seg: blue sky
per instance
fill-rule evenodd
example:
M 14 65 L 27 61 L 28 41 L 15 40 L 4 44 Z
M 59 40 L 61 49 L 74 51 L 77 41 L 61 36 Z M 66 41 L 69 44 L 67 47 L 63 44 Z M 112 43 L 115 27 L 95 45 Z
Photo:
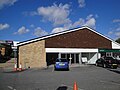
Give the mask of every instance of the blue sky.
M 49 34 L 50 34 L 70 29 L 84 26 L 88 26 L 94 29 L 104 35 L 110 38 L 115 40 L 120 37 L 120 0 L 0 0 L 0 40 L 6 40 L 23 41 L 31 39 Z

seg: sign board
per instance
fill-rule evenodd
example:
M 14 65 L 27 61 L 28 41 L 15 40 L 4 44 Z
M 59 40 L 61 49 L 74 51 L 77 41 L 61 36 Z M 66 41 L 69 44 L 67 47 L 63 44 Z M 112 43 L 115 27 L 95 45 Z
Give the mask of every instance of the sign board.
M 82 57 L 82 62 L 87 62 L 87 57 Z
M 120 52 L 120 49 L 99 49 L 99 52 Z
M 0 44 L 2 44 L 13 45 L 13 41 L 11 40 L 0 40 Z

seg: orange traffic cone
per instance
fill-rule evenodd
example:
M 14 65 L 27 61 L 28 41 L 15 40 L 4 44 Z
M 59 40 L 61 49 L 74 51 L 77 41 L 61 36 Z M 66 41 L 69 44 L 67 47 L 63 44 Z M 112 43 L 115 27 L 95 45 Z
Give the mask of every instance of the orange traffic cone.
M 14 67 L 14 71 L 17 71 L 17 63 L 15 63 Z
M 78 90 L 78 87 L 76 82 L 74 82 L 73 90 Z

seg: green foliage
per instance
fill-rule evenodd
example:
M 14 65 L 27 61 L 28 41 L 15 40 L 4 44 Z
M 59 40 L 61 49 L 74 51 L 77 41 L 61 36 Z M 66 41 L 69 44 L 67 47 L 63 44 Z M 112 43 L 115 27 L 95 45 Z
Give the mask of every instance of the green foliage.
M 1 53 L 1 50 L 0 53 L 0 62 L 7 62 L 5 61 L 10 60 L 11 55 L 13 51 L 10 45 L 4 44 L 0 44 L 0 48 L 5 48 L 5 53 L 4 57 Z
M 116 42 L 120 44 L 120 39 L 119 37 L 116 41 Z

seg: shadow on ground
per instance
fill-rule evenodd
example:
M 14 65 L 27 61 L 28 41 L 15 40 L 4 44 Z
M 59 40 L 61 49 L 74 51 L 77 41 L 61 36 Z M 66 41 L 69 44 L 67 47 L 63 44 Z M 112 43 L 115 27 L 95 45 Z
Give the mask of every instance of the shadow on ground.
M 68 87 L 66 86 L 61 86 L 56 89 L 57 90 L 67 90 Z
M 26 69 L 19 71 L 20 70 L 15 71 L 9 70 L 3 70 L 3 73 L 18 73 L 26 71 L 28 69 Z
M 116 69 L 107 69 L 107 70 L 114 72 L 118 74 L 120 74 L 120 71 Z
M 116 70 L 110 70 L 110 71 L 120 74 L 120 71 Z

